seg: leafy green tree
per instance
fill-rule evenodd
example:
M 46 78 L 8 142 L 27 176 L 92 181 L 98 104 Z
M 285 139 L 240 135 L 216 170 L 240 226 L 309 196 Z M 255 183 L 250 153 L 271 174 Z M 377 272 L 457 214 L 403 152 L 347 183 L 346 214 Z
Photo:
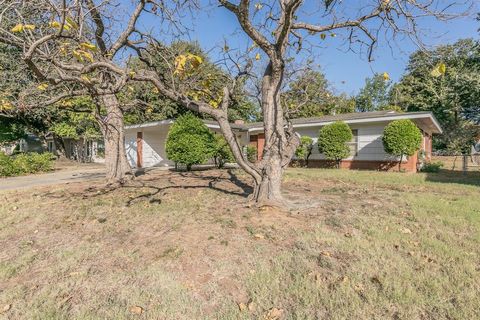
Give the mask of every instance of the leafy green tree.
M 480 112 L 480 48 L 479 43 L 471 39 L 464 39 L 450 45 L 442 45 L 430 51 L 417 51 L 410 56 L 406 72 L 398 84 L 394 86 L 391 96 L 393 102 L 408 111 L 431 111 L 439 121 L 444 130 L 443 134 L 434 138 L 434 148 L 439 149 L 444 149 L 454 152 L 460 152 L 470 149 L 473 139 L 479 134 Z
M 295 152 L 295 155 L 297 159 L 302 160 L 305 162 L 305 166 L 308 166 L 309 157 L 311 156 L 313 149 L 313 140 L 311 137 L 307 136 L 301 136 L 300 141 L 300 143 Z
M 365 81 L 365 86 L 361 89 L 359 93 L 355 99 L 356 105 L 356 109 L 360 112 L 365 112 L 383 110 L 389 105 L 389 94 L 392 83 L 387 73 L 383 74 L 376 74 L 371 78 L 367 78 Z
M 205 163 L 207 160 L 212 158 L 215 152 L 216 141 L 213 134 L 200 119 L 190 113 L 178 117 L 169 130 L 166 143 L 166 151 L 168 159 L 177 163 L 186 165 L 188 171 L 191 171 L 192 165 Z
M 354 111 L 354 100 L 351 99 L 344 95 L 336 96 L 329 87 L 329 84 L 324 74 L 319 71 L 313 70 L 309 70 L 300 74 L 300 76 L 289 84 L 289 88 L 281 95 L 290 118 L 295 118 L 318 117 L 325 115 L 352 112 Z
M 353 134 L 351 129 L 346 123 L 341 121 L 337 121 L 321 128 L 319 132 L 318 145 L 319 152 L 324 154 L 327 160 L 335 160 L 337 167 L 339 167 L 341 160 L 349 156 L 350 152 L 350 149 L 347 143 L 353 139 Z
M 13 119 L 8 118 L 0 116 L 0 145 L 11 142 L 16 141 L 22 138 L 26 135 L 25 127 L 18 122 Z
M 382 139 L 384 148 L 387 153 L 395 156 L 400 157 L 399 166 L 399 170 L 401 170 L 401 164 L 405 156 L 413 156 L 420 148 L 422 140 L 422 135 L 420 130 L 410 119 L 404 119 L 402 120 L 397 120 L 393 121 L 386 126 L 384 130 Z

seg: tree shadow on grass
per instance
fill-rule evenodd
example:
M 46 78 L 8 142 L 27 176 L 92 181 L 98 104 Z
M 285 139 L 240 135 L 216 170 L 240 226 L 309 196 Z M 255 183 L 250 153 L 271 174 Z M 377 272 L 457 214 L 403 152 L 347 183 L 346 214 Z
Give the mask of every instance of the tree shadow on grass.
M 162 204 L 162 198 L 168 191 L 175 190 L 202 189 L 209 189 L 229 195 L 238 196 L 244 198 L 248 198 L 253 191 L 252 187 L 237 176 L 233 169 L 223 170 L 211 170 L 184 172 L 177 172 L 169 171 L 161 175 L 154 175 L 150 176 L 147 174 L 141 179 L 137 179 L 125 184 L 98 186 L 93 186 L 71 195 L 87 199 L 109 194 L 119 190 L 139 190 L 146 189 L 146 191 L 133 197 L 129 197 L 124 204 L 130 206 L 139 201 L 146 200 L 152 203 Z M 64 194 L 60 195 L 51 193 L 45 195 L 58 198 L 66 196 Z
M 469 171 L 465 173 L 461 171 L 446 170 L 442 170 L 437 173 L 426 173 L 426 181 L 430 182 L 459 184 L 476 186 L 480 187 L 480 171 Z
M 168 180 L 171 185 L 159 187 L 142 181 L 139 185 L 126 185 L 121 188 L 133 188 L 140 189 L 145 188 L 152 190 L 129 199 L 126 203 L 126 206 L 130 206 L 136 202 L 143 199 L 147 200 L 151 203 L 155 203 L 159 204 L 162 202 L 161 197 L 166 194 L 166 191 L 180 189 L 180 190 L 197 189 L 210 189 L 229 195 L 233 195 L 246 198 L 253 192 L 253 188 L 238 178 L 238 176 L 231 170 L 226 170 L 227 175 L 226 176 L 222 173 L 221 175 L 211 175 L 199 174 L 195 172 L 180 172 L 176 174 L 185 179 L 184 183 L 179 184 L 178 181 L 174 181 L 172 175 Z M 241 189 L 241 191 L 235 191 L 225 186 L 219 186 L 217 185 L 223 182 L 228 182 Z M 205 181 L 209 184 L 193 184 L 188 182 L 193 178 L 195 180 Z

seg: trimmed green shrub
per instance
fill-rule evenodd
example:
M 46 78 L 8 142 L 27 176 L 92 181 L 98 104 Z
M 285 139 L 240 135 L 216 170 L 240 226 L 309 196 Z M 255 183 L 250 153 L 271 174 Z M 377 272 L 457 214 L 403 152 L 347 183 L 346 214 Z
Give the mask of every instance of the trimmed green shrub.
M 432 173 L 436 173 L 440 171 L 440 169 L 445 165 L 441 162 L 439 161 L 437 162 L 430 162 L 424 163 L 421 169 L 422 172 Z
M 295 155 L 298 160 L 302 160 L 305 161 L 305 165 L 308 166 L 308 161 L 310 156 L 311 156 L 313 148 L 313 140 L 311 137 L 307 136 L 301 136 L 300 140 L 300 144 L 296 150 Z
M 248 161 L 252 162 L 253 163 L 257 161 L 258 159 L 258 157 L 257 152 L 258 152 L 256 147 L 251 145 L 247 145 L 246 150 L 247 157 Z
M 404 156 L 412 156 L 420 149 L 422 138 L 421 130 L 409 119 L 404 119 L 402 120 L 397 120 L 393 121 L 386 126 L 382 138 L 384 149 L 387 153 L 395 156 L 400 157 L 399 170 L 401 170 L 401 166 Z
M 327 160 L 334 160 L 339 168 L 340 161 L 350 155 L 350 149 L 347 143 L 353 139 L 353 134 L 351 129 L 345 122 L 337 121 L 321 128 L 319 132 L 318 145 L 319 152 L 324 154 Z
M 215 135 L 215 147 L 214 154 L 213 156 L 218 167 L 219 168 L 223 168 L 226 163 L 233 162 L 235 161 L 233 154 L 231 151 L 230 147 L 227 142 L 223 136 L 224 135 Z
M 45 172 L 53 170 L 53 161 L 55 157 L 50 153 L 42 153 L 44 154 L 33 153 L 19 154 L 15 156 L 8 156 L 3 153 L 0 153 L 0 176 L 12 176 L 24 174 L 29 174 L 41 172 Z
M 216 142 L 213 134 L 202 121 L 191 113 L 188 113 L 179 117 L 172 125 L 168 133 L 166 144 L 166 152 L 168 159 L 177 163 L 182 164 L 186 166 L 188 171 L 190 171 L 193 165 L 205 163 L 205 162 L 213 157 L 216 149 Z
M 0 176 L 4 177 L 7 176 L 12 176 L 17 174 L 17 173 L 13 166 L 13 158 L 9 156 L 2 152 L 0 152 Z

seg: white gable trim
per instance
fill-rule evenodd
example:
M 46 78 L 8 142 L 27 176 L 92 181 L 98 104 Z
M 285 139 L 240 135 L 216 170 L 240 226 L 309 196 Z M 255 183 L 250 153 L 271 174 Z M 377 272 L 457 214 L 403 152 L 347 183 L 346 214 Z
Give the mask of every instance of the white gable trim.
M 436 119 L 430 114 L 422 113 L 424 114 L 393 114 L 388 116 L 373 118 L 356 119 L 346 120 L 320 121 L 308 123 L 300 124 L 293 124 L 293 128 L 301 128 L 321 126 L 330 124 L 337 121 L 341 121 L 348 124 L 369 123 L 391 121 L 395 120 L 408 119 L 427 119 L 431 120 L 438 132 L 436 133 L 442 133 L 443 131 L 440 125 Z M 263 125 L 258 127 L 253 127 L 248 129 L 249 132 L 255 131 L 259 131 L 263 130 Z

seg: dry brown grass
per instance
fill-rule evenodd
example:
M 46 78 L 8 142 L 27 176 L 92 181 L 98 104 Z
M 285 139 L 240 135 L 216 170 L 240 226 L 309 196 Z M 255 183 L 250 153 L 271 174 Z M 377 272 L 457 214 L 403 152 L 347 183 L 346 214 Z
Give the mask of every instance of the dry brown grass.
M 296 205 L 284 210 L 258 209 L 248 204 L 245 197 L 250 191 L 245 177 L 238 172 L 207 171 L 182 174 L 160 171 L 142 177 L 125 188 L 106 190 L 81 183 L 0 194 L 0 316 L 9 319 L 255 319 L 280 313 L 284 319 L 453 319 L 478 318 L 480 272 L 480 211 L 478 177 L 460 178 L 456 176 L 320 170 L 291 169 L 285 179 L 285 193 Z

